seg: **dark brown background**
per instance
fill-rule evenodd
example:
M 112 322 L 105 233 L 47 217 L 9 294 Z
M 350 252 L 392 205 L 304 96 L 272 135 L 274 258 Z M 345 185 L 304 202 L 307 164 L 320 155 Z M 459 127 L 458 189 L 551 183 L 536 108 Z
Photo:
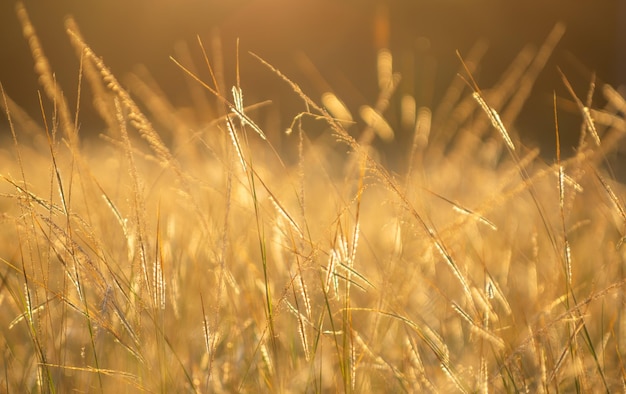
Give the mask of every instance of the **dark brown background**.
M 234 55 L 236 37 L 241 39 L 242 85 L 247 96 L 256 99 L 272 99 L 281 110 L 283 125 L 302 107 L 294 94 L 246 53 L 250 50 L 258 53 L 310 91 L 314 96 L 320 93 L 295 60 L 297 53 L 305 53 L 319 69 L 330 85 L 355 108 L 374 101 L 376 96 L 375 64 L 376 42 L 375 25 L 376 15 L 384 8 L 388 10 L 390 29 L 389 45 L 395 54 L 412 53 L 418 66 L 421 54 L 435 61 L 435 73 L 427 76 L 434 84 L 434 93 L 420 96 L 421 104 L 434 104 L 455 75 L 459 65 L 455 50 L 465 53 L 480 39 L 485 39 L 490 46 L 478 76 L 480 84 L 487 87 L 497 79 L 525 44 L 540 44 L 557 21 L 565 22 L 567 31 L 549 65 L 540 77 L 539 84 L 518 125 L 529 138 L 543 140 L 542 133 L 552 134 L 551 91 L 566 96 L 556 70 L 557 64 L 567 74 L 580 94 L 584 94 L 591 70 L 596 71 L 600 80 L 616 85 L 625 82 L 624 61 L 624 11 L 617 0 L 527 0 L 523 1 L 483 0 L 431 0 L 397 1 L 353 0 L 73 0 L 36 1 L 24 1 L 49 59 L 70 100 L 74 103 L 78 64 L 64 31 L 64 17 L 70 14 L 74 16 L 88 42 L 120 79 L 139 62 L 147 66 L 173 102 L 179 106 L 189 105 L 190 99 L 183 74 L 169 59 L 177 42 L 184 41 L 197 53 L 196 34 L 208 42 L 212 30 L 218 28 L 222 36 L 228 82 L 234 83 Z M 28 49 L 15 16 L 15 1 L 3 0 L 0 4 L 0 81 L 9 95 L 33 114 L 37 114 L 37 83 Z M 82 113 L 82 134 L 102 126 L 86 105 Z M 427 51 L 416 49 L 426 41 L 430 44 Z M 0 129 L 6 129 L 6 120 L 0 116 Z M 578 122 L 577 115 L 571 114 L 572 127 Z M 423 82 L 417 74 L 414 84 Z

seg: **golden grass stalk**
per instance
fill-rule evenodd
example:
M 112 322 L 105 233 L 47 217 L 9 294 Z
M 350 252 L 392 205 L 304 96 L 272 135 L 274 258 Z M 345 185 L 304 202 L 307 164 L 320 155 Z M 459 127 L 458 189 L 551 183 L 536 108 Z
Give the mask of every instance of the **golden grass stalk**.
M 34 27 L 22 2 L 16 3 L 16 12 L 22 27 L 23 34 L 29 44 L 33 59 L 35 63 L 35 72 L 38 74 L 40 83 L 48 97 L 58 111 L 61 128 L 70 142 L 71 146 L 75 147 L 78 142 L 78 131 L 75 127 L 67 101 L 61 89 L 58 85 L 56 79 L 49 63 L 40 43 Z

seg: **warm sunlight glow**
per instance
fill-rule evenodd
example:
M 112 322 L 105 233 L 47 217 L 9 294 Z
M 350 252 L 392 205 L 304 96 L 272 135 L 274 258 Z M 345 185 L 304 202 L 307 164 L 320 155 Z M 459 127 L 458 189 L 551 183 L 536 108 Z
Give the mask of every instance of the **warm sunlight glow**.
M 614 46 L 607 50 L 607 19 L 619 11 L 597 2 L 525 1 L 231 0 L 16 2 L 0 2 L 3 60 L 0 73 L 0 392 L 71 393 L 249 393 L 623 392 L 626 380 L 626 205 L 624 151 L 626 100 L 617 75 L 603 66 L 617 63 Z

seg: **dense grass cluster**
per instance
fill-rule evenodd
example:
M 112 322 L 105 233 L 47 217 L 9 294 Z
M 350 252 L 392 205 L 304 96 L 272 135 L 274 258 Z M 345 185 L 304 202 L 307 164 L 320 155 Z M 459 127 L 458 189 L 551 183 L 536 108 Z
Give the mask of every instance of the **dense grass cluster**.
M 609 104 L 597 111 L 572 91 L 572 101 L 579 106 L 583 125 L 575 156 L 546 163 L 509 132 L 535 78 L 563 30 L 558 26 L 537 53 L 524 52 L 497 86 L 485 91 L 458 78 L 438 108 L 416 108 L 410 97 L 397 97 L 398 76 L 393 72 L 391 53 L 381 52 L 379 66 L 380 97 L 372 107 L 361 107 L 362 121 L 356 121 L 332 91 L 318 104 L 286 77 L 259 58 L 277 84 L 289 83 L 304 109 L 290 127 L 291 152 L 276 151 L 263 125 L 256 125 L 254 108 L 245 107 L 239 81 L 225 83 L 206 56 L 209 79 L 203 82 L 183 61 L 179 66 L 217 99 L 214 122 L 198 128 L 179 116 L 153 86 L 136 81 L 137 94 L 128 93 L 84 41 L 70 20 L 67 31 L 81 61 L 79 92 L 85 82 L 93 94 L 90 99 L 108 126 L 98 139 L 78 138 L 79 108 L 72 110 L 56 82 L 23 7 L 18 10 L 43 89 L 41 123 L 31 120 L 3 93 L 1 103 L 13 132 L 0 151 L 2 226 L 0 233 L 1 387 L 7 392 L 136 392 L 259 392 L 455 392 L 568 392 L 623 391 L 626 386 L 623 356 L 626 352 L 624 222 L 623 187 L 612 180 L 603 164 L 626 131 L 622 118 L 626 102 L 608 86 L 600 87 Z M 382 115 L 391 104 L 398 106 L 415 131 L 412 144 L 402 153 L 405 170 L 391 174 L 373 145 L 378 140 L 393 140 L 394 134 Z M 305 118 L 325 126 L 327 136 L 311 142 L 301 124 Z M 477 61 L 469 56 L 461 72 L 469 82 Z

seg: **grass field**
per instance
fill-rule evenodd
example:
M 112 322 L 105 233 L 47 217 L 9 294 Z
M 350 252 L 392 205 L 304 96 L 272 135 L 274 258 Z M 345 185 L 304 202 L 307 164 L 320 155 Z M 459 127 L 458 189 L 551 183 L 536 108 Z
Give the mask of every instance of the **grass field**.
M 625 229 L 624 186 L 613 180 L 609 162 L 626 130 L 623 117 L 626 101 L 609 86 L 589 86 L 609 104 L 595 109 L 586 90 L 558 99 L 581 112 L 580 141 L 574 153 L 558 144 L 552 163 L 542 159 L 539 149 L 526 147 L 514 131 L 515 119 L 537 75 L 563 32 L 559 25 L 536 52 L 523 52 L 496 86 L 479 88 L 472 79 L 478 58 L 471 54 L 459 61 L 460 73 L 437 108 L 416 107 L 414 98 L 400 94 L 391 52 L 380 52 L 378 68 L 379 97 L 353 116 L 333 92 L 311 99 L 295 83 L 258 57 L 258 64 L 277 85 L 289 85 L 303 109 L 286 133 L 255 122 L 257 114 L 272 103 L 247 103 L 239 79 L 225 82 L 209 47 L 201 73 L 179 59 L 174 59 L 209 99 L 212 123 L 197 125 L 172 108 L 153 84 L 136 79 L 132 96 L 82 39 L 77 27 L 68 20 L 68 36 L 81 60 L 76 89 L 83 105 L 92 104 L 108 125 L 99 137 L 79 136 L 80 107 L 64 98 L 23 7 L 17 7 L 41 84 L 42 113 L 26 115 L 3 91 L 0 104 L 12 127 L 0 151 L 2 229 L 0 233 L 0 345 L 0 392 L 622 392 L 626 389 L 625 248 L 622 244 Z M 409 144 L 398 151 L 392 172 L 385 163 L 392 161 L 377 148 L 397 138 L 385 117 L 397 115 L 413 131 Z M 325 130 L 320 138 L 308 139 L 307 124 Z M 560 141 L 557 110 L 555 124 L 541 125 Z

